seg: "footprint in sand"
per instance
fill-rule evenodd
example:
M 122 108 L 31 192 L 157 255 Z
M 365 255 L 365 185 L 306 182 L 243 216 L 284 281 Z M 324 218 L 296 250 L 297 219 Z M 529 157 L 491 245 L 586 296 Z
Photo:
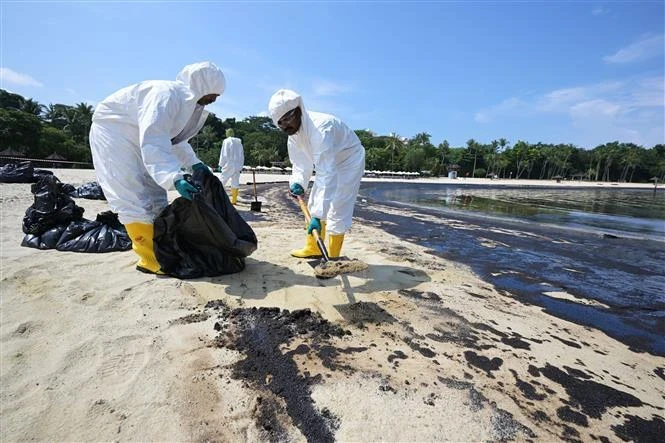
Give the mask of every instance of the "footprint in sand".
M 126 384 L 135 379 L 139 373 L 147 364 L 150 356 L 144 343 L 145 338 L 141 336 L 127 336 L 118 338 L 115 342 L 104 347 L 108 349 L 102 358 L 102 363 L 98 370 L 98 374 L 103 384 L 108 385 Z

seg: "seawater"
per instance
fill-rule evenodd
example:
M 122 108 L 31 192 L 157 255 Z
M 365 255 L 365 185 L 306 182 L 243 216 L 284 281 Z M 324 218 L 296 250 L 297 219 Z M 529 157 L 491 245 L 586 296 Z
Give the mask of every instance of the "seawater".
M 648 189 L 610 188 L 556 188 L 467 186 L 399 183 L 363 183 L 360 193 L 376 201 L 401 203 L 445 211 L 473 212 L 478 215 L 508 218 L 612 235 L 647 239 L 665 242 L 665 189 L 661 188 L 655 191 Z

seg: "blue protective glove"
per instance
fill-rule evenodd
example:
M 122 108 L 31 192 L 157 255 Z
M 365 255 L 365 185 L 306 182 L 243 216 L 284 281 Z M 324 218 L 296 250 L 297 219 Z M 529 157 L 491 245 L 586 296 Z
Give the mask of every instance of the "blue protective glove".
M 192 195 L 198 193 L 199 189 L 194 186 L 184 179 L 177 179 L 174 184 L 176 189 L 180 194 L 184 198 L 191 201 L 192 199 Z
M 198 170 L 204 170 L 204 172 L 208 175 L 212 175 L 212 171 L 203 163 L 202 162 L 192 165 L 192 169 L 194 172 Z
M 312 234 L 312 231 L 315 229 L 319 235 L 320 233 L 322 228 L 321 227 L 320 219 L 318 218 L 312 217 L 314 218 L 311 218 L 309 225 L 308 223 L 307 232 L 308 234 Z
M 295 183 L 290 186 L 290 194 L 294 197 L 296 197 L 304 194 L 304 190 L 302 186 L 297 183 Z

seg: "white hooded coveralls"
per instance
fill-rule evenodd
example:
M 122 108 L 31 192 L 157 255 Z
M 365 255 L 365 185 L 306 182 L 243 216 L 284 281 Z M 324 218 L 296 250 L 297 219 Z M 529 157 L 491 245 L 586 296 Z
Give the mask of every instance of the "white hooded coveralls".
M 288 137 L 287 145 L 290 160 L 293 166 L 290 184 L 298 183 L 306 190 L 314 169 L 316 171 L 314 182 L 309 198 L 308 207 L 312 216 L 327 221 L 326 230 L 331 234 L 343 234 L 351 227 L 353 211 L 365 165 L 365 150 L 356 134 L 335 116 L 327 114 L 305 110 L 301 96 L 292 90 L 281 89 L 272 96 L 269 103 L 269 114 L 276 125 L 282 115 L 299 106 L 302 112 L 302 124 L 298 132 Z
M 243 146 L 240 139 L 236 137 L 228 137 L 223 141 L 219 161 L 219 166 L 221 169 L 221 182 L 225 187 L 229 181 L 231 182 L 231 188 L 239 188 L 239 179 L 244 163 L 244 155 Z
M 204 95 L 224 93 L 225 79 L 221 70 L 211 62 L 202 62 L 186 66 L 178 75 L 175 81 L 146 81 L 123 88 L 103 100 L 96 107 L 90 132 L 90 142 L 97 179 L 112 210 L 118 213 L 120 221 L 125 224 L 136 222 L 151 223 L 168 203 L 166 190 L 173 189 L 174 181 L 183 177 L 182 167 L 191 172 L 191 166 L 200 162 L 188 142 L 202 127 L 208 115 L 197 103 Z

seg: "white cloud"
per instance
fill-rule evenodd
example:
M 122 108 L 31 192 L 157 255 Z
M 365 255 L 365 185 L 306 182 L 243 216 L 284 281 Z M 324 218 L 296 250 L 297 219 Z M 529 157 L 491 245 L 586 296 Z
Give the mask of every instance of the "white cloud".
M 610 116 L 615 115 L 621 110 L 621 106 L 615 103 L 600 99 L 595 99 L 578 103 L 570 107 L 569 113 L 574 119 L 600 115 Z
M 528 118 L 532 125 L 541 122 L 544 126 L 555 121 L 568 128 L 567 140 L 591 146 L 613 139 L 649 146 L 665 142 L 664 122 L 665 108 L 665 76 L 656 77 L 637 77 L 586 85 L 563 88 L 540 94 L 533 94 L 525 98 L 512 97 L 496 105 L 480 109 L 475 115 L 475 122 L 486 124 L 496 123 L 502 125 Z
M 315 95 L 320 96 L 335 96 L 349 91 L 351 89 L 349 87 L 332 81 L 319 79 L 313 82 L 312 88 Z
M 34 86 L 41 87 L 44 85 L 27 74 L 18 73 L 8 68 L 0 67 L 0 78 L 3 84 L 6 82 L 11 84 L 25 86 Z
M 597 16 L 601 15 L 605 15 L 611 12 L 611 10 L 603 8 L 604 7 L 596 7 L 590 12 L 594 15 Z
M 614 54 L 603 57 L 603 60 L 608 63 L 625 63 L 645 60 L 654 57 L 663 55 L 665 48 L 665 35 L 646 35 L 640 40 L 620 49 Z

